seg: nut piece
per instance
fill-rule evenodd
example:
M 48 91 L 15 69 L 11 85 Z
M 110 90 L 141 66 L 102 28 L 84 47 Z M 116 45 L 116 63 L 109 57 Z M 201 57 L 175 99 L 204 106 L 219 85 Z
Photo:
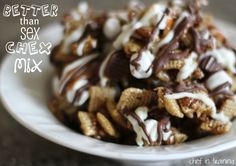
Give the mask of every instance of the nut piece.
M 230 99 L 226 100 L 225 101 L 222 105 L 220 109 L 220 112 L 225 112 L 223 113 L 231 119 L 235 117 L 236 115 L 236 102 L 234 100 Z
M 50 105 L 51 110 L 57 118 L 63 122 L 65 119 L 65 117 L 69 117 L 70 118 L 74 116 L 77 112 L 77 111 L 76 107 L 75 107 L 69 103 L 67 101 L 64 97 L 59 97 L 53 101 Z
M 182 60 L 173 60 L 169 61 L 164 67 L 164 70 L 170 70 L 175 69 L 179 70 L 183 67 L 184 63 L 184 61 Z
M 179 144 L 185 142 L 188 138 L 188 136 L 186 134 L 182 133 L 179 132 L 176 128 L 172 128 L 173 134 L 173 138 L 171 139 L 170 137 L 170 141 L 173 141 L 172 145 L 173 144 Z
M 108 100 L 106 104 L 107 109 L 109 114 L 114 121 L 121 126 L 125 128 L 127 128 L 127 124 L 125 119 L 116 108 L 116 103 L 112 100 Z
M 97 39 L 94 38 L 90 35 L 88 35 L 88 36 L 83 39 L 83 40 L 78 43 L 75 43 L 71 45 L 71 49 L 73 54 L 81 56 L 86 55 L 92 52 L 92 50 L 96 49 L 97 47 Z
M 165 88 L 163 87 L 159 87 L 154 90 L 157 92 L 157 98 L 158 108 L 162 109 L 162 108 L 166 107 L 164 106 L 164 102 Z
M 204 131 L 205 131 L 215 134 L 222 134 L 226 133 L 231 129 L 232 123 L 226 123 L 226 124 L 220 121 L 216 120 L 210 120 L 206 122 L 204 122 L 200 125 L 200 129 Z
M 138 89 L 136 88 L 127 88 L 129 89 L 125 89 L 122 93 L 121 96 L 117 105 L 117 109 L 120 111 L 121 110 L 131 110 L 136 108 L 140 106 L 146 106 L 150 104 L 154 97 L 154 95 L 152 91 Z
M 163 32 L 162 38 L 164 38 L 169 32 L 173 26 L 174 24 L 174 20 L 171 18 L 169 18 L 167 22 L 167 25 Z
M 113 100 L 115 95 L 115 89 L 102 87 L 94 86 L 92 87 L 91 87 L 89 91 L 90 93 L 90 97 L 89 104 L 88 108 L 89 112 L 95 112 L 97 111 L 106 105 L 106 101 L 109 99 Z
M 192 77 L 196 79 L 203 79 L 205 76 L 203 72 L 200 68 L 198 68 L 193 72 Z
M 61 100 L 57 99 L 52 99 L 54 100 L 50 101 L 49 106 L 50 111 L 62 122 L 66 121 L 65 120 L 65 117 L 63 116 L 65 116 L 63 112 L 60 108 L 60 102 L 59 101 Z
M 233 73 L 228 73 L 231 78 L 233 82 L 231 86 L 231 91 L 234 92 L 236 91 L 236 78 Z
M 224 35 L 220 32 L 215 29 L 213 29 L 212 32 L 213 36 L 219 41 L 222 43 L 225 43 L 227 41 Z
M 168 73 L 165 71 L 160 71 L 157 75 L 158 78 L 162 81 L 169 82 L 170 81 L 170 77 Z
M 85 112 L 81 111 L 79 111 L 78 114 L 78 118 L 80 122 L 81 128 L 84 135 L 89 136 L 96 136 L 97 134 L 96 124 L 96 120 L 94 116 L 90 113 Z
M 86 42 L 84 43 L 83 54 L 88 54 L 94 49 L 97 47 L 97 40 L 93 38 L 89 35 L 86 39 Z
M 141 46 L 137 43 L 133 41 L 130 41 L 124 45 L 124 50 L 127 55 L 131 55 L 140 51 L 141 50 Z
M 100 125 L 104 130 L 107 134 L 113 137 L 116 137 L 116 139 L 119 135 L 115 128 L 114 128 L 112 124 L 102 113 L 98 112 L 96 118 L 97 116 L 97 120 Z
M 136 29 L 133 35 L 133 37 L 139 40 L 145 41 L 149 41 L 147 40 L 151 37 L 152 33 L 152 27 L 146 26 L 147 27 L 143 27 Z
M 183 118 L 184 116 L 184 114 L 182 113 L 180 108 L 177 102 L 177 100 L 173 99 L 166 98 L 164 95 L 164 104 L 166 109 L 170 114 L 179 118 Z

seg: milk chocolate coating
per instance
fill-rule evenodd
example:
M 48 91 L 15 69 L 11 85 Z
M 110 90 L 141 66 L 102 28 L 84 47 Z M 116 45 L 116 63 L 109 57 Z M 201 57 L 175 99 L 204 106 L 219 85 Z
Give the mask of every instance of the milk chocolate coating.
M 121 80 L 122 79 L 128 79 L 128 77 L 130 77 L 129 60 L 125 55 L 125 52 L 123 51 L 115 51 L 111 56 L 108 62 L 106 67 L 105 68 L 105 76 L 106 76 L 112 80 L 117 81 Z
M 210 56 L 208 57 L 207 57 L 202 60 L 201 60 L 200 64 L 200 68 L 204 71 L 208 73 L 214 73 L 223 69 L 223 66 L 217 62 L 216 58 L 215 58 L 211 56 Z
M 187 92 L 200 91 L 198 90 L 203 91 L 207 91 L 205 87 L 201 84 L 193 84 L 181 83 L 176 85 L 175 85 L 174 89 L 173 87 L 174 92 L 178 93 L 183 92 Z
M 233 95 L 233 92 L 230 91 L 231 84 L 228 82 L 227 82 L 223 84 L 214 89 L 211 93 L 210 91 L 210 96 L 214 96 L 223 95 L 226 97 L 233 97 L 234 93 Z

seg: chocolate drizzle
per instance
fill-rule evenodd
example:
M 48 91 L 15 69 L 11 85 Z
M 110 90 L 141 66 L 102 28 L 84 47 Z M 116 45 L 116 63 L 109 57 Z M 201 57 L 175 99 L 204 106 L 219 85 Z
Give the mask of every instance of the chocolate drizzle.
M 157 133 L 158 131 L 158 138 L 157 143 L 158 141 L 159 145 L 161 145 L 163 140 L 163 134 L 164 132 L 168 132 L 171 130 L 167 128 L 167 126 L 170 122 L 169 117 L 165 117 L 163 118 L 159 121 L 158 122 Z
M 163 133 L 170 132 L 171 130 L 168 126 L 170 123 L 170 118 L 166 116 L 161 116 L 162 117 L 157 119 L 160 119 L 156 121 L 158 122 L 157 128 L 157 131 L 158 135 L 157 142 L 160 146 L 161 145 L 164 138 Z M 143 122 L 135 112 L 130 112 L 126 115 L 129 115 L 135 119 L 140 127 L 141 127 L 148 140 L 150 144 L 154 144 L 156 142 L 153 142 L 148 132 L 144 122 Z
M 193 41 L 192 47 L 193 51 L 194 51 L 200 55 L 208 49 L 206 48 L 212 48 L 213 46 L 213 42 L 212 38 L 206 39 L 203 38 L 204 33 L 206 33 L 205 31 L 199 32 L 195 29 L 194 28 L 190 28 L 190 33 L 192 37 Z
M 204 71 L 208 73 L 214 73 L 219 71 L 223 69 L 223 66 L 217 62 L 216 58 L 212 56 L 208 56 L 210 57 L 207 57 L 201 60 L 200 63 L 200 68 Z
M 83 91 L 87 90 L 90 86 L 89 84 L 82 86 L 80 89 L 76 90 L 76 92 L 72 102 L 72 104 L 76 104 L 74 103 L 78 100 L 80 100 L 81 96 Z
M 202 18 L 200 14 L 201 5 L 202 5 L 200 2 L 200 0 L 194 0 L 194 1 L 189 3 L 188 7 L 187 7 L 189 11 L 191 14 L 191 15 L 195 16 L 195 23 L 196 25 L 200 23 L 202 20 Z
M 76 90 L 76 92 L 72 102 L 73 104 L 78 100 L 79 100 L 83 91 L 87 89 L 92 85 L 97 83 L 98 81 L 98 77 L 95 71 L 98 69 L 99 64 L 95 59 L 81 66 L 79 66 L 74 69 L 68 73 L 67 74 L 62 80 L 63 84 L 61 88 L 60 94 L 63 95 L 65 95 L 66 91 L 73 86 L 75 82 L 80 80 L 81 79 L 86 78 L 88 81 L 88 83 L 80 88 Z
M 132 112 L 131 111 L 130 116 L 131 116 L 137 121 L 139 125 L 142 129 L 146 136 L 150 144 L 154 143 L 153 142 L 149 134 L 148 133 L 147 129 L 144 123 L 143 122 L 136 113 Z
M 159 32 L 160 29 L 159 28 L 160 25 L 166 16 L 170 15 L 170 10 L 171 9 L 167 8 L 164 13 L 160 20 L 159 21 L 156 25 L 154 29 L 152 34 L 151 35 L 150 39 L 146 47 L 146 49 L 150 49 L 152 47 L 153 43 L 155 40 L 156 36 Z
M 234 95 L 233 92 L 230 91 L 231 84 L 228 82 L 225 83 L 221 85 L 216 88 L 211 92 L 210 93 L 209 95 L 213 97 L 214 96 L 223 95 L 227 97 L 232 97 Z
M 200 41 L 201 41 L 199 33 L 193 28 L 190 28 L 190 32 L 192 36 L 193 40 L 193 50 L 200 55 L 203 51 L 201 47 L 201 45 Z
M 217 62 L 216 58 L 212 56 L 207 56 L 209 57 L 206 57 L 200 61 L 200 68 L 204 71 L 209 74 L 208 78 L 210 78 L 210 76 L 219 71 L 223 70 L 223 66 Z M 232 91 L 231 93 L 230 86 L 231 88 L 231 83 L 227 82 L 215 88 L 214 90 L 210 91 L 209 95 L 213 97 L 219 96 L 220 95 L 224 95 L 224 97 L 232 97 L 234 95 Z
M 159 20 L 150 36 L 149 41 L 147 42 L 148 44 L 143 48 L 141 50 L 138 54 L 136 58 L 131 61 L 130 64 L 134 66 L 137 71 L 140 67 L 140 64 L 137 62 L 141 59 L 142 53 L 148 50 L 152 47 L 154 40 L 155 42 L 156 35 L 157 35 L 159 31 L 159 27 L 161 23 L 166 16 L 167 15 L 171 14 L 170 13 L 170 10 L 167 8 L 164 13 L 160 20 Z M 150 65 L 150 67 L 149 70 L 151 67 Z
M 188 30 L 193 24 L 194 22 L 193 17 L 185 17 L 181 23 L 177 26 L 174 32 L 174 37 L 171 42 L 163 47 L 160 52 L 157 53 L 157 56 L 155 60 L 154 61 L 154 70 L 156 74 L 160 72 L 163 67 L 170 59 L 174 54 L 173 53 L 173 47 L 174 47 L 176 43 L 178 43 L 181 38 Z
M 172 90 L 176 93 L 185 92 L 203 91 L 207 91 L 205 87 L 203 85 L 199 84 L 190 84 L 190 85 L 186 83 L 181 83 L 179 84 L 174 86 L 176 87 Z
M 144 51 L 142 50 L 138 53 L 137 57 L 130 62 L 131 65 L 134 66 L 135 69 L 137 70 L 141 69 L 140 68 L 139 60 L 141 59 L 141 53 Z

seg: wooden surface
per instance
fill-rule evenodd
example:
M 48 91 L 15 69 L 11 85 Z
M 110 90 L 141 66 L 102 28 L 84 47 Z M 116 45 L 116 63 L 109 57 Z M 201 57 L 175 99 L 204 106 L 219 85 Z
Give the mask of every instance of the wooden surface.
M 6 111 L 0 103 L 0 166 L 36 166 L 40 165 L 47 166 L 87 166 L 92 165 L 96 166 L 109 165 L 125 165 L 117 161 L 112 161 L 73 151 L 50 142 L 34 134 L 23 127 L 12 118 Z M 7 19 L 2 17 L 2 14 L 0 17 L 0 31 L 1 35 L 0 50 L 1 55 L 0 60 L 5 56 L 4 46 L 7 41 L 11 40 L 18 41 L 20 32 L 18 27 L 19 21 L 13 18 Z M 209 9 L 216 17 L 223 19 L 236 24 L 236 12 L 235 8 L 236 4 L 236 0 L 211 0 L 211 5 Z M 58 21 L 63 13 L 78 3 L 78 1 L 74 0 L 59 1 L 55 0 L 41 0 L 40 2 L 35 0 L 32 1 L 28 0 L 24 4 L 37 4 L 54 3 L 59 5 L 59 16 L 55 20 L 49 19 L 45 19 L 41 20 L 41 25 L 43 26 L 53 21 Z M 228 159 L 234 160 L 236 165 L 236 148 L 234 149 L 209 156 L 203 158 Z M 103 8 L 110 8 L 122 6 L 125 0 L 119 1 L 119 5 L 116 5 L 116 0 L 99 0 L 99 3 L 96 3 L 96 8 L 102 9 Z M 161 165 L 191 165 L 189 159 L 185 160 L 170 162 L 162 162 Z M 10 3 L 13 4 L 20 1 L 13 0 L 9 1 L 5 0 L 1 0 L 0 5 L 2 11 L 4 4 Z M 91 3 L 98 2 L 98 0 L 90 0 Z M 144 2 L 150 3 L 152 1 L 150 0 Z

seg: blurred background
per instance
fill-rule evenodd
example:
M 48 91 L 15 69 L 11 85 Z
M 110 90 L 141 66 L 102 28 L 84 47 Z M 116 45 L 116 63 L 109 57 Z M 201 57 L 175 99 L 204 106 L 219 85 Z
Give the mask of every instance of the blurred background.
M 39 165 L 48 166 L 55 166 L 53 165 L 62 166 L 95 165 L 124 165 L 116 161 L 112 161 L 84 154 L 70 150 L 50 142 L 30 132 L 15 121 L 6 111 L 0 102 L 0 166 L 35 166 Z M 6 43 L 9 41 L 18 41 L 20 35 L 19 18 L 7 18 L 2 16 L 3 8 L 5 4 L 23 4 L 30 5 L 35 4 L 39 5 L 46 4 L 57 4 L 59 7 L 58 16 L 54 18 L 47 17 L 43 18 L 39 18 L 41 28 L 46 25 L 51 23 L 60 21 L 63 14 L 64 13 L 74 7 L 79 3 L 79 0 L 39 0 L 26 0 L 22 1 L 16 0 L 1 0 L 0 3 L 1 10 L 0 21 L 0 62 L 4 59 L 6 53 L 4 48 Z M 218 18 L 236 25 L 236 0 L 209 0 L 210 4 L 205 10 Z M 127 3 L 127 0 L 87 0 L 95 9 L 108 9 L 119 8 L 123 6 Z M 228 151 L 219 153 L 214 155 L 215 158 L 223 158 L 225 157 L 236 160 L 236 148 Z M 162 165 L 189 165 L 188 159 L 181 161 L 159 163 Z M 149 4 L 156 1 L 154 0 L 145 0 L 145 3 Z M 208 158 L 214 156 L 205 156 Z

